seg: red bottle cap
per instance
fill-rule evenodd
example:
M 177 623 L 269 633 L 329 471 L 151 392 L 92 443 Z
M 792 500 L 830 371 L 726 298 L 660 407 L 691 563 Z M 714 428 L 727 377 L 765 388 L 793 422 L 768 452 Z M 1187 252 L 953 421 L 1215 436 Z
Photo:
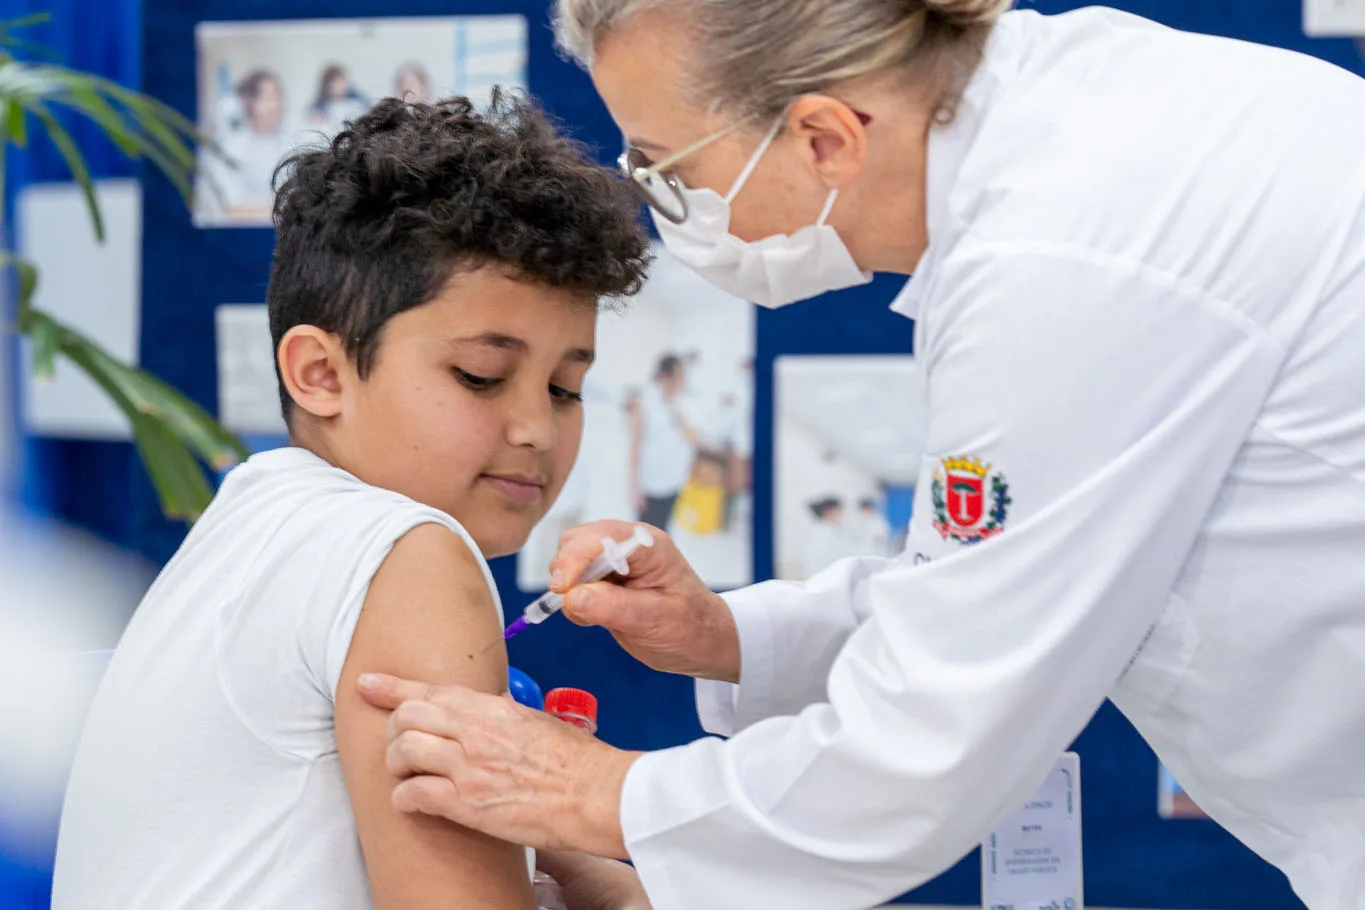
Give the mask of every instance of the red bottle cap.
M 544 710 L 553 715 L 569 714 L 589 719 L 596 725 L 598 713 L 597 699 L 589 692 L 573 688 L 557 688 L 547 693 L 545 697 Z

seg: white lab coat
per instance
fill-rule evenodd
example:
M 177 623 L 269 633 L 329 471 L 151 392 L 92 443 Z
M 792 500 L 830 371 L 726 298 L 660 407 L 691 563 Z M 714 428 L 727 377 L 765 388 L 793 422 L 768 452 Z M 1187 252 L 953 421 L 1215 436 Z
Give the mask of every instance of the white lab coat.
M 1257 852 L 1282 868 L 1311 908 L 1365 907 L 1365 343 L 1365 81 L 1303 55 L 1175 31 L 1099 8 L 1050 18 L 1026 11 L 1006 15 L 952 125 L 932 133 L 928 167 L 929 250 L 893 309 L 917 319 L 916 349 L 929 397 L 930 428 L 906 553 L 895 559 L 848 559 L 806 583 L 770 582 L 729 594 L 743 651 L 742 685 L 698 684 L 699 707 L 708 730 L 729 735 L 642 757 L 626 777 L 621 815 L 627 844 L 657 908 L 863 909 L 928 880 L 963 856 L 1005 815 L 1019 808 L 1107 695 L 1133 720 L 1199 805 Z

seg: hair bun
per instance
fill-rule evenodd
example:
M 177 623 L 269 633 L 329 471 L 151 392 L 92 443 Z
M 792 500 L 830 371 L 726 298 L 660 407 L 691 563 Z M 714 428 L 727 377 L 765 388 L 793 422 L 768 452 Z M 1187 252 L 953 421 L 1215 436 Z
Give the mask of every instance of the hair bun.
M 1012 0 L 917 0 L 928 8 L 930 15 L 951 26 L 963 28 L 991 25 L 1006 11 L 1013 5 Z

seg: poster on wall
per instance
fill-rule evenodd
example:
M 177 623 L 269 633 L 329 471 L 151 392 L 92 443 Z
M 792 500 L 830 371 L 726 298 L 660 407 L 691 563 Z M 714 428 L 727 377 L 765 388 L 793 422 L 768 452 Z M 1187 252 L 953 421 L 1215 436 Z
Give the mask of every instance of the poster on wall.
M 1164 765 L 1159 765 L 1158 813 L 1162 819 L 1201 819 L 1208 818 L 1207 814 L 1195 804 Z
M 1304 0 L 1304 29 L 1306 34 L 1317 37 L 1365 36 L 1365 0 Z
M 218 415 L 224 426 L 241 436 L 250 448 L 273 447 L 265 443 L 284 444 L 289 434 L 284 420 L 266 304 L 226 304 L 216 307 L 215 318 L 219 404 Z
M 804 580 L 842 558 L 861 555 L 895 556 L 903 547 L 921 462 L 927 416 L 918 370 L 910 356 L 786 356 L 776 362 L 774 544 L 776 578 Z
M 277 165 L 297 147 L 329 141 L 345 124 L 387 96 L 422 102 L 458 94 L 484 105 L 495 86 L 524 89 L 526 82 L 526 19 L 513 16 L 433 17 L 201 23 L 196 27 L 199 129 L 220 147 L 223 157 L 201 149 L 194 212 L 195 226 L 269 226 L 273 195 L 271 179 Z
M 104 237 L 98 239 L 89 225 L 84 194 L 75 182 L 31 183 L 19 191 L 16 201 L 19 250 L 36 264 L 41 275 L 37 301 L 50 315 L 76 326 L 114 356 L 127 363 L 137 363 L 141 304 L 141 252 L 142 196 L 140 181 L 131 179 L 96 180 L 95 191 L 104 222 Z M 61 438 L 124 441 L 133 439 L 129 419 L 96 382 L 70 362 L 58 357 L 52 377 L 40 380 L 32 376 L 32 343 L 24 338 L 19 372 L 23 426 L 28 434 Z
M 598 321 L 596 359 L 583 389 L 585 428 L 578 460 L 557 502 L 531 535 L 518 558 L 518 586 L 527 591 L 545 589 L 560 533 L 577 524 L 599 519 L 642 521 L 667 531 L 706 584 L 719 589 L 748 585 L 752 580 L 752 521 L 751 482 L 755 318 L 753 305 L 716 290 L 656 245 L 656 258 L 644 290 L 615 311 L 605 307 Z

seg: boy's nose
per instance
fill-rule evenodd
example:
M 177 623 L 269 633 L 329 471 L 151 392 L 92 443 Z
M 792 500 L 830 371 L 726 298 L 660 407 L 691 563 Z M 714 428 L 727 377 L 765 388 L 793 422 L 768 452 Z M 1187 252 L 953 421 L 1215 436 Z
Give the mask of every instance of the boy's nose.
M 538 395 L 521 395 L 507 421 L 506 430 L 508 443 L 516 447 L 529 447 L 538 451 L 548 451 L 554 448 L 557 435 L 553 407 L 548 395 L 543 392 Z

